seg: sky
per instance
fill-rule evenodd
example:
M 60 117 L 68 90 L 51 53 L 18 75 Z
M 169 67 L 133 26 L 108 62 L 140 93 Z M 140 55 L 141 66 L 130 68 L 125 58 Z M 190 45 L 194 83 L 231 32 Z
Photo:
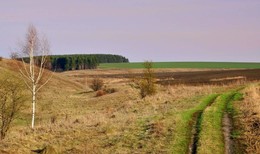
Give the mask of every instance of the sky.
M 33 24 L 41 35 L 45 35 L 50 42 L 52 54 L 90 54 L 94 53 L 117 54 L 127 57 L 131 62 L 154 61 L 219 61 L 242 62 L 260 62 L 260 0 L 72 0 L 11 0 L 9 1 L 1 1 L 0 6 L 0 56 L 9 57 L 11 51 L 16 49 L 19 42 L 24 40 L 27 29 L 30 24 Z

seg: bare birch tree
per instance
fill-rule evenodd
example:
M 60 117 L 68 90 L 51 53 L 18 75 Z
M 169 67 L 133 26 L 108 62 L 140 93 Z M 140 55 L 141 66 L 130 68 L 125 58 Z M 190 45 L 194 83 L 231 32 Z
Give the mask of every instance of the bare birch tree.
M 31 24 L 28 28 L 28 33 L 27 31 L 25 42 L 22 43 L 20 48 L 18 52 L 19 56 L 22 61 L 22 65 L 19 66 L 19 70 L 23 80 L 31 92 L 32 98 L 32 117 L 31 126 L 34 130 L 35 120 L 36 100 L 36 96 L 39 91 L 42 87 L 48 83 L 52 76 L 52 74 L 46 79 L 43 81 L 44 74 L 46 74 L 45 68 L 47 64 L 48 56 L 50 51 L 49 49 L 49 45 L 48 40 L 44 37 L 40 39 L 37 32 L 36 28 L 32 25 Z

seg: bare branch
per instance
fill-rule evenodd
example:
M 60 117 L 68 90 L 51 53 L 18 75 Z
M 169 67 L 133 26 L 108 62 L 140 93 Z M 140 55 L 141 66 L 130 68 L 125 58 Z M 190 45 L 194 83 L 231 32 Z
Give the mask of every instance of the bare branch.
M 53 76 L 54 73 L 52 73 L 52 74 L 39 88 L 35 91 L 37 92 L 50 81 Z
M 27 82 L 25 78 L 22 78 L 22 79 L 30 91 L 32 92 L 32 89 L 28 82 Z M 25 77 L 24 74 L 23 76 Z
M 25 71 L 27 75 L 30 79 L 31 81 L 32 79 L 32 78 L 27 69 L 26 70 L 26 65 L 23 58 L 21 58 L 22 60 L 23 66 Z M 21 70 L 21 69 L 20 68 L 20 70 Z

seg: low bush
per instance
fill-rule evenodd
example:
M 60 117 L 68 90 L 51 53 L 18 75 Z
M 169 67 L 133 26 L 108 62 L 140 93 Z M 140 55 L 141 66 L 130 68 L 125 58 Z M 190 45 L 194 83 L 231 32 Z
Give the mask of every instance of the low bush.
M 139 83 L 140 90 L 140 94 L 142 98 L 146 97 L 148 95 L 154 95 L 156 93 L 156 89 L 154 73 L 152 69 L 152 63 L 150 62 L 145 62 L 144 64 L 145 70 L 144 68 L 143 78 L 139 81 L 138 85 Z
M 96 94 L 96 97 L 99 97 L 105 95 L 107 93 L 103 90 L 98 90 Z
M 2 59 L 4 58 L 0 57 L 0 61 L 2 61 Z
M 156 93 L 156 89 L 155 84 L 148 82 L 146 81 L 148 80 L 142 80 L 140 83 L 140 94 L 142 98 L 143 98 L 149 95 L 154 95 Z
M 101 90 L 104 84 L 103 80 L 98 78 L 96 78 L 92 80 L 89 86 L 91 86 L 89 87 L 95 91 Z
M 12 123 L 16 118 L 24 104 L 26 97 L 25 93 L 23 91 L 23 86 L 21 83 L 21 81 L 8 75 L 7 74 L 4 78 L 0 78 L 0 140 L 3 140 L 7 134 L 9 130 L 12 125 Z

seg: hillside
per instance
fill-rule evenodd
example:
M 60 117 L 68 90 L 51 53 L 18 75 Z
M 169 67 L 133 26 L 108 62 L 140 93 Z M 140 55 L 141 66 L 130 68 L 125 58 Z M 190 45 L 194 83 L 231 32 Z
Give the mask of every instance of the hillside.
M 36 114 L 36 126 L 35 130 L 31 130 L 29 125 L 31 118 L 31 102 L 28 100 L 21 113 L 5 139 L 0 142 L 0 153 L 29 153 L 33 150 L 42 149 L 48 145 L 60 153 L 76 154 L 83 153 L 186 153 L 193 149 L 204 150 L 212 150 L 223 151 L 225 148 L 212 145 L 208 142 L 207 147 L 204 147 L 204 141 L 212 141 L 219 145 L 225 145 L 222 132 L 222 122 L 213 123 L 218 127 L 212 127 L 204 120 L 198 125 L 204 128 L 201 132 L 203 140 L 198 139 L 201 144 L 196 144 L 193 140 L 197 131 L 193 129 L 199 119 L 198 114 L 200 111 L 204 119 L 215 120 L 210 118 L 210 114 L 216 114 L 217 118 L 221 120 L 221 115 L 213 111 L 222 109 L 227 112 L 223 104 L 233 104 L 232 97 L 241 92 L 249 95 L 245 97 L 245 100 L 234 103 L 235 109 L 251 112 L 242 107 L 244 102 L 250 106 L 253 98 L 258 99 L 259 95 L 249 92 L 256 89 L 251 88 L 240 91 L 241 87 L 246 87 L 253 84 L 256 88 L 260 86 L 257 83 L 240 80 L 234 83 L 222 84 L 199 84 L 195 86 L 187 84 L 164 85 L 158 84 L 157 87 L 158 92 L 153 96 L 149 96 L 144 99 L 140 97 L 138 87 L 133 83 L 131 78 L 118 77 L 118 74 L 127 73 L 139 73 L 143 70 L 102 70 L 99 69 L 95 70 L 80 70 L 55 73 L 51 81 L 40 92 L 38 96 Z M 114 89 L 114 93 L 108 93 L 100 97 L 96 97 L 96 92 L 92 91 L 88 86 L 93 78 L 101 78 L 105 84 L 105 89 Z M 18 72 L 13 61 L 4 59 L 0 64 L 0 75 L 3 76 L 7 72 L 19 77 Z M 213 128 L 221 128 L 220 135 L 215 134 L 218 139 L 215 141 L 204 130 L 210 130 L 210 132 L 220 132 Z M 248 128 L 251 124 L 248 117 L 248 121 L 242 123 L 243 128 Z M 249 141 L 233 139 L 238 142 L 246 146 Z M 251 136 L 245 136 L 242 132 L 239 137 L 253 137 Z M 255 150 L 249 147 L 242 150 Z M 254 108 L 254 112 L 258 113 L 259 111 Z M 252 134 L 257 132 L 251 129 Z

